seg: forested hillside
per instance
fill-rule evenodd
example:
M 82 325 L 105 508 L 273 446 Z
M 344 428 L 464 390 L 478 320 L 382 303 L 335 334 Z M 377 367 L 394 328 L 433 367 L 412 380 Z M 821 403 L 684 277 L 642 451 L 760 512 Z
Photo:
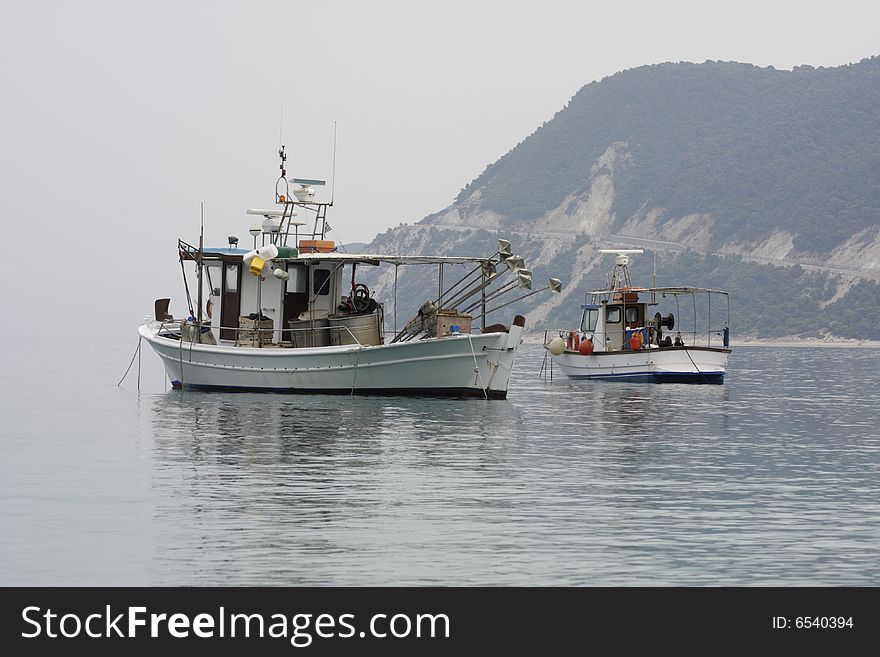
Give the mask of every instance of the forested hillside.
M 794 247 L 802 251 L 827 252 L 861 230 L 880 223 L 880 58 L 876 57 L 853 65 L 821 70 L 803 66 L 789 72 L 736 63 L 660 64 L 626 71 L 583 87 L 563 110 L 463 189 L 455 202 L 464 204 L 479 189 L 479 209 L 500 213 L 509 221 L 527 225 L 558 206 L 568 196 L 586 192 L 594 164 L 613 143 L 625 144 L 626 161 L 614 178 L 613 230 L 644 208 L 661 208 L 666 219 L 704 212 L 715 217 L 711 246 L 719 246 L 730 238 L 761 238 L 781 229 L 795 234 Z

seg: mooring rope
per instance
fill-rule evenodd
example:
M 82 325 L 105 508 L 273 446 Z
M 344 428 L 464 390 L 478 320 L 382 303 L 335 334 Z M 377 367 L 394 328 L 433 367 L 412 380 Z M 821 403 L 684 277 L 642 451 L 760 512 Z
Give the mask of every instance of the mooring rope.
M 359 362 L 359 356 L 361 348 L 360 345 L 355 353 L 356 353 L 356 362 L 354 367 L 354 371 L 353 380 L 350 396 L 353 396 L 355 391 L 356 381 Z
M 139 337 L 137 346 L 134 352 L 130 362 L 125 372 L 122 377 L 116 385 L 120 388 L 122 383 L 129 373 L 134 363 L 136 357 L 138 357 L 140 353 L 142 337 Z M 140 388 L 138 379 L 138 381 L 138 391 Z M 140 366 L 138 371 L 140 372 Z
M 685 345 L 684 350 L 695 369 L 702 379 L 707 383 L 712 383 L 703 373 L 696 364 Z
M 474 370 L 480 382 L 481 388 L 484 393 L 484 397 L 488 400 L 488 391 L 483 380 L 478 364 L 472 342 L 472 337 L 469 332 L 467 335 L 475 366 Z

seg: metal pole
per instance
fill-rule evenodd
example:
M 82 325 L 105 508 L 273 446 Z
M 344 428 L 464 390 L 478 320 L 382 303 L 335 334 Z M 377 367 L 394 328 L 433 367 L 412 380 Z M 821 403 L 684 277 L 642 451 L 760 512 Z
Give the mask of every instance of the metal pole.
M 486 275 L 485 268 L 481 267 L 481 310 L 482 314 L 481 321 L 481 331 L 485 333 L 486 325 Z
M 257 306 L 256 334 L 257 336 L 258 347 L 262 347 L 261 336 L 261 319 L 262 315 L 261 308 L 261 292 L 262 276 L 262 272 L 258 275 Z
M 399 264 L 395 262 L 394 285 L 394 331 L 395 337 L 397 334 L 397 299 L 398 277 Z
M 443 293 L 443 265 L 442 261 L 439 265 L 439 269 L 438 292 L 438 298 L 442 299 Z M 442 302 L 438 305 L 442 308 Z
M 707 315 L 708 323 L 708 339 L 707 346 L 711 346 L 711 331 L 712 333 L 711 324 L 711 292 L 707 294 L 708 304 L 708 311 Z
M 656 289 L 656 250 L 652 251 L 653 257 L 653 266 L 652 287 Z M 652 291 L 652 304 L 656 304 L 656 291 Z
M 197 303 L 198 307 L 197 312 L 197 340 L 200 342 L 202 319 L 203 287 L 202 281 L 203 275 L 203 251 L 204 223 L 203 216 L 204 214 L 203 201 L 200 207 L 200 229 L 199 250 L 197 262 L 198 282 Z
M 475 269 L 470 271 L 449 288 L 443 292 L 443 296 L 449 295 L 464 282 L 468 279 L 475 273 L 479 270 Z M 441 305 L 442 299 L 438 298 L 435 302 L 439 305 Z M 451 298 L 455 298 L 463 292 L 459 290 L 459 292 Z M 449 299 L 446 301 L 450 301 Z

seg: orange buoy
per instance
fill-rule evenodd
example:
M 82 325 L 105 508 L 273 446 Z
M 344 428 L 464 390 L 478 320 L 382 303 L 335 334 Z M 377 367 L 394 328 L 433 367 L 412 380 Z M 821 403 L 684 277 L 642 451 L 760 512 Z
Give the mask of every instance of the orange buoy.
M 593 344 L 592 339 L 586 339 L 581 341 L 579 347 L 579 353 L 583 355 L 591 355 L 593 352 Z

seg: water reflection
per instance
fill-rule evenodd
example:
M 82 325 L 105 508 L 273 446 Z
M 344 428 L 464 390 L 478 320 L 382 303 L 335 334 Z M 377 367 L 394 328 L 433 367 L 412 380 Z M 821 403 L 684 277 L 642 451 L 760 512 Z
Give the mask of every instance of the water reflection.
M 880 410 L 864 408 L 828 370 L 877 378 L 869 363 L 848 353 L 802 354 L 780 349 L 739 351 L 726 386 L 619 384 L 538 380 L 542 350 L 525 349 L 507 401 L 312 396 L 234 395 L 176 392 L 148 397 L 145 408 L 157 538 L 152 568 L 157 583 L 520 584 L 684 584 L 801 582 L 808 565 L 812 583 L 840 583 L 878 574 L 876 494 L 880 473 L 865 463 L 876 463 Z M 834 567 L 824 563 L 818 546 L 841 553 Z

